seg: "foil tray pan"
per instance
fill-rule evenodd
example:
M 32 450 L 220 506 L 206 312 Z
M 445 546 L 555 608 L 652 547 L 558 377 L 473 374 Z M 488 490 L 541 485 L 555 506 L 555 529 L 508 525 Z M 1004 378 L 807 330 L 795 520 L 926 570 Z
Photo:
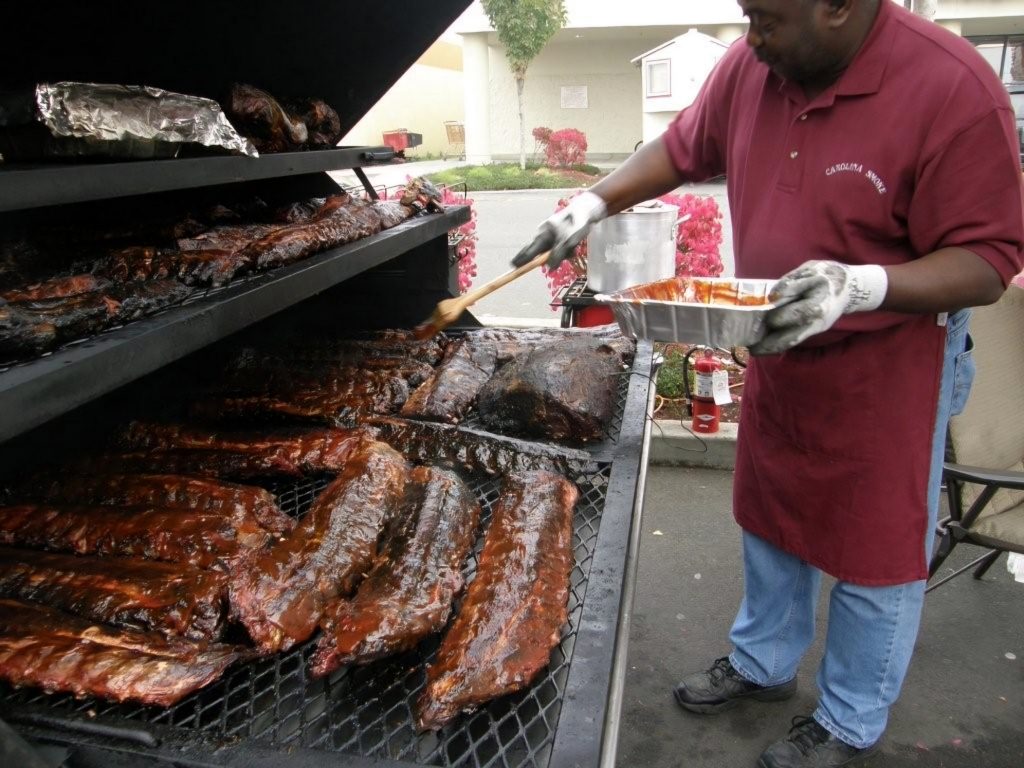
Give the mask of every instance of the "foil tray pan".
M 768 295 L 777 281 L 723 278 L 691 278 L 676 277 L 627 288 L 610 294 L 596 294 L 594 301 L 610 307 L 624 334 L 632 338 L 655 341 L 692 343 L 724 348 L 750 345 L 760 340 L 765 334 L 765 315 L 775 307 Z

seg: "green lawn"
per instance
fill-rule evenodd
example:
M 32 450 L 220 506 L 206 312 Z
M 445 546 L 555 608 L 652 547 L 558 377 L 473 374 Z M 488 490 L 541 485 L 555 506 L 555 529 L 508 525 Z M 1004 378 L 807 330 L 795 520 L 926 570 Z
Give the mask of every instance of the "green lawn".
M 530 165 L 524 171 L 515 163 L 505 163 L 476 166 L 464 166 L 431 174 L 427 177 L 436 184 L 452 186 L 461 186 L 464 182 L 469 192 L 482 191 L 530 189 L 575 189 L 590 186 L 600 178 L 601 172 L 596 166 L 580 165 L 565 169 L 550 169 L 544 166 Z

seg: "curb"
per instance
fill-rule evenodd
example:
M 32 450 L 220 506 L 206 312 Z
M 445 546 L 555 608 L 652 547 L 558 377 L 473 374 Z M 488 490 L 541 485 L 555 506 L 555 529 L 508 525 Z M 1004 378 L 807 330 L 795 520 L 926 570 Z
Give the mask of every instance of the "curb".
M 681 466 L 728 470 L 735 469 L 736 442 L 739 424 L 723 421 L 718 432 L 710 435 L 696 435 L 677 421 L 655 420 L 651 433 L 649 464 L 656 466 Z

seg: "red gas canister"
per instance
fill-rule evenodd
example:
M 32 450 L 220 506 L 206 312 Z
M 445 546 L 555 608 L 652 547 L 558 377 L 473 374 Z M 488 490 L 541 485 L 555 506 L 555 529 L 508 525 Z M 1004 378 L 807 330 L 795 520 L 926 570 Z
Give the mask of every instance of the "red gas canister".
M 713 374 L 722 369 L 721 363 L 714 357 L 712 349 L 707 348 L 694 365 L 695 377 L 695 385 L 692 400 L 692 428 L 694 432 L 713 433 L 718 431 L 720 418 L 720 406 L 715 402 L 713 386 Z

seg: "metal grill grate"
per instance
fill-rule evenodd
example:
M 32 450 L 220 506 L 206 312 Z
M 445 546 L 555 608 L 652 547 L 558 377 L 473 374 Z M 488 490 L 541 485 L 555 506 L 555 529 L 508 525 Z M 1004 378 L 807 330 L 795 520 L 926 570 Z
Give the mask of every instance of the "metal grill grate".
M 567 622 L 560 645 L 553 650 L 550 663 L 528 689 L 492 702 L 472 715 L 462 717 L 437 734 L 416 734 L 412 709 L 424 684 L 424 664 L 432 659 L 440 638 L 428 638 L 414 651 L 363 667 L 344 668 L 318 681 L 308 675 L 308 663 L 315 639 L 284 654 L 231 669 L 222 680 L 168 708 L 111 704 L 93 699 L 77 700 L 69 695 L 50 695 L 34 690 L 2 689 L 5 705 L 45 710 L 50 715 L 85 718 L 94 723 L 131 721 L 171 729 L 177 737 L 222 741 L 252 739 L 275 746 L 295 746 L 437 766 L 458 766 L 515 768 L 547 766 L 564 694 L 606 496 L 610 465 L 595 473 L 574 478 L 581 495 L 574 516 L 574 554 Z M 283 510 L 295 516 L 303 515 L 329 479 L 315 479 L 272 487 Z M 487 478 L 470 481 L 482 507 L 485 531 L 500 492 L 501 479 Z M 474 573 L 483 539 L 481 534 L 465 569 L 468 578 Z

